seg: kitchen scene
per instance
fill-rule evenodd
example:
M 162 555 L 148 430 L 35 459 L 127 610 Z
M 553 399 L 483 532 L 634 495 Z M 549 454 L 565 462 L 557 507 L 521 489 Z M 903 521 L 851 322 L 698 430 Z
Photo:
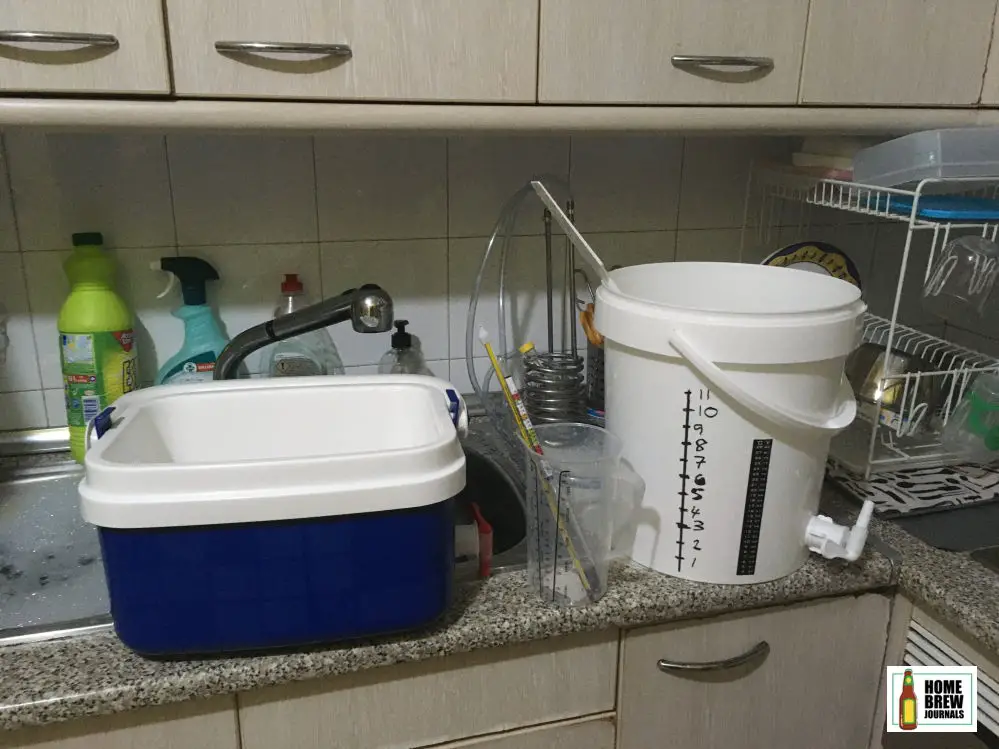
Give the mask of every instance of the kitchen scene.
M 182 0 L 39 4 L 16 0 L 0 9 L 0 747 L 208 749 L 466 747 L 485 749 L 707 747 L 850 749 L 999 747 L 999 104 L 997 0 L 662 0 L 507 0 L 298 0 L 285 4 Z

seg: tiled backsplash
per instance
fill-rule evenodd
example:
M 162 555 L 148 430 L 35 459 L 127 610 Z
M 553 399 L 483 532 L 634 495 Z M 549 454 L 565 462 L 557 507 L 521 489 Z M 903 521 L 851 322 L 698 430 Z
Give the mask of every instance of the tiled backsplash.
M 271 316 L 284 272 L 300 273 L 311 296 L 331 296 L 362 282 L 378 282 L 394 296 L 397 318 L 409 319 L 433 371 L 469 390 L 464 358 L 467 302 L 488 236 L 504 201 L 532 175 L 552 175 L 569 181 L 576 199 L 577 222 L 610 264 L 695 259 L 738 260 L 747 175 L 753 159 L 786 159 L 792 142 L 784 138 L 569 137 L 304 136 L 51 134 L 35 131 L 3 132 L 0 168 L 0 300 L 10 312 L 8 361 L 0 370 L 0 430 L 65 424 L 55 320 L 68 289 L 61 266 L 74 231 L 102 231 L 119 264 L 119 290 L 135 312 L 143 384 L 150 384 L 159 366 L 182 345 L 182 325 L 169 314 L 179 303 L 177 292 L 157 301 L 166 279 L 149 265 L 162 255 L 191 254 L 211 261 L 223 278 L 208 291 L 230 336 Z M 542 223 L 540 205 L 532 200 L 519 218 L 511 268 L 518 339 L 544 339 Z M 897 277 L 898 239 L 887 231 L 841 223 L 809 233 L 848 248 L 877 289 L 866 296 L 875 308 L 891 298 Z M 389 335 L 359 335 L 342 325 L 331 329 L 345 364 L 352 373 L 370 372 L 389 345 Z M 495 266 L 490 269 L 478 319 L 495 330 Z M 785 228 L 767 249 L 799 237 Z M 985 348 L 996 344 L 967 332 L 968 342 Z M 261 355 L 248 361 L 251 371 L 261 371 Z M 896 250 L 874 253 L 874 248 L 891 241 Z

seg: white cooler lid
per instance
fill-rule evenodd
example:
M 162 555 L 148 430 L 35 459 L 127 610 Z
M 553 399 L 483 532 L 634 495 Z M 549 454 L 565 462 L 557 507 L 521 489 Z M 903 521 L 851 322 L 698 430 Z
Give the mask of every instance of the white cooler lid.
M 441 502 L 459 493 L 465 484 L 465 459 L 448 406 L 455 395 L 452 385 L 436 378 L 412 375 L 385 376 L 344 376 L 226 381 L 158 387 L 128 394 L 115 403 L 112 428 L 93 442 L 85 457 L 86 475 L 80 486 L 81 508 L 84 519 L 100 527 L 137 528 L 206 525 L 323 517 L 410 508 Z

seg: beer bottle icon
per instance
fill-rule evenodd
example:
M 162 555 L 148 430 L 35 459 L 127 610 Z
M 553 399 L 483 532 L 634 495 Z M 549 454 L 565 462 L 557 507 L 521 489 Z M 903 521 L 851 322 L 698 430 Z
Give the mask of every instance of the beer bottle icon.
M 902 730 L 914 730 L 917 726 L 917 700 L 914 688 L 914 683 L 911 669 L 906 669 L 904 674 L 902 691 L 899 700 L 899 725 Z

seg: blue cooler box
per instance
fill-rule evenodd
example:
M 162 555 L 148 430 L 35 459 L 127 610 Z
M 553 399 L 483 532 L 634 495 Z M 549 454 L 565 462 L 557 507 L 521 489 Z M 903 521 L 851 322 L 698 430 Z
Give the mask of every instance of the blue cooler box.
M 453 497 L 463 489 L 465 464 L 455 425 L 464 426 L 464 408 L 447 383 L 421 375 L 254 380 L 164 387 L 128 395 L 117 402 L 112 427 L 89 448 L 86 458 L 87 475 L 80 486 L 83 518 L 98 525 L 116 632 L 126 645 L 141 654 L 167 656 L 229 653 L 325 643 L 419 628 L 438 618 L 450 605 L 454 554 Z

